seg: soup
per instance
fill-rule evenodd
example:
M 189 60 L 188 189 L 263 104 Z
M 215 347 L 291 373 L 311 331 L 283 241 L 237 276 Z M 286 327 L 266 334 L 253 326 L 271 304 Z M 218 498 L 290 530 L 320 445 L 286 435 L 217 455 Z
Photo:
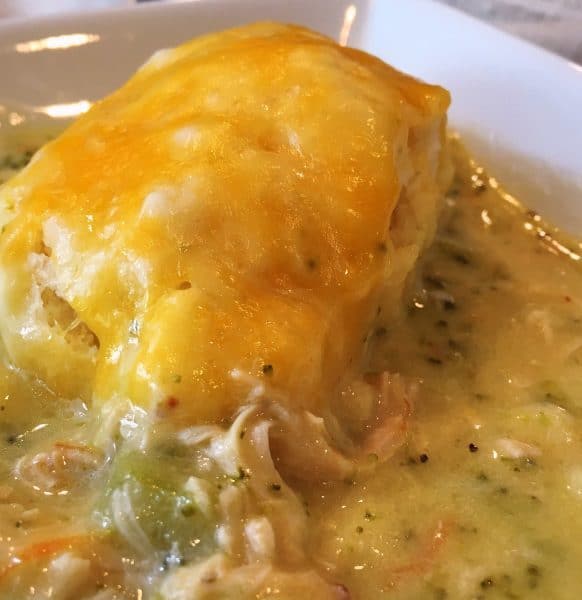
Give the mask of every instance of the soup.
M 582 532 L 582 420 L 582 278 L 579 243 L 565 238 L 534 213 L 525 209 L 468 157 L 459 140 L 452 141 L 456 176 L 447 194 L 436 239 L 411 276 L 403 314 L 381 319 L 372 334 L 372 371 L 397 373 L 417 388 L 414 411 L 407 419 L 407 442 L 381 466 L 372 452 L 368 458 L 371 467 L 339 483 L 293 483 L 308 521 L 308 554 L 314 566 L 352 598 L 577 598 L 582 585 L 580 536 Z M 193 469 L 190 453 L 160 426 L 147 440 L 139 440 L 140 412 L 124 420 L 124 436 L 137 438 L 132 450 L 108 456 L 94 445 L 95 436 L 104 430 L 104 417 L 80 402 L 56 403 L 47 387 L 2 361 L 0 383 L 0 426 L 2 449 L 0 456 L 0 597 L 125 598 L 154 597 L 160 580 L 170 571 L 211 554 L 215 535 L 211 506 L 201 505 L 200 482 L 210 477 Z M 35 148 L 30 137 L 16 142 L 1 162 L 3 179 L 23 166 Z M 246 485 L 247 472 L 235 478 L 217 478 L 206 497 L 212 498 L 219 488 Z M 128 498 L 140 530 L 122 513 Z M 283 481 L 268 482 L 274 498 L 285 490 Z M 266 596 L 282 597 L 275 587 Z

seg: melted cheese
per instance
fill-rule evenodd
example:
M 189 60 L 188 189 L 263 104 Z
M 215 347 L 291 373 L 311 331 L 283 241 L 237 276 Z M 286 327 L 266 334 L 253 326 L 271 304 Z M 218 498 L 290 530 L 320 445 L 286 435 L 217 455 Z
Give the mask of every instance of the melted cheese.
M 380 293 L 388 284 L 399 298 L 405 276 L 434 232 L 438 200 L 448 172 L 442 151 L 447 91 L 403 75 L 377 59 L 300 28 L 271 24 L 258 24 L 204 37 L 155 55 L 121 89 L 92 108 L 0 191 L 0 201 L 8 215 L 0 244 L 0 332 L 13 362 L 41 378 L 61 396 L 91 398 L 97 403 L 123 396 L 149 409 L 189 421 L 209 421 L 230 417 L 250 395 L 277 392 L 294 405 L 320 412 L 362 363 L 365 337 L 376 312 Z

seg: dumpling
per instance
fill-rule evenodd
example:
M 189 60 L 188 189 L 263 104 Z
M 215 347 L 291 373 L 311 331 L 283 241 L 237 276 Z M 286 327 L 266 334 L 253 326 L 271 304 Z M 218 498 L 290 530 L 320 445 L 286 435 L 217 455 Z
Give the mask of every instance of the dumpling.
M 156 53 L 123 87 L 102 101 L 39 152 L 28 167 L 0 190 L 3 226 L 0 242 L 0 333 L 12 362 L 44 381 L 62 398 L 80 397 L 96 406 L 116 398 L 126 398 L 156 415 L 189 424 L 230 420 L 240 406 L 268 391 L 288 405 L 322 414 L 363 366 L 367 336 L 383 296 L 396 307 L 408 272 L 434 234 L 440 198 L 449 175 L 444 132 L 449 95 L 444 89 L 411 78 L 363 52 L 338 46 L 332 40 L 303 28 L 270 23 L 259 23 L 196 39 L 177 48 Z

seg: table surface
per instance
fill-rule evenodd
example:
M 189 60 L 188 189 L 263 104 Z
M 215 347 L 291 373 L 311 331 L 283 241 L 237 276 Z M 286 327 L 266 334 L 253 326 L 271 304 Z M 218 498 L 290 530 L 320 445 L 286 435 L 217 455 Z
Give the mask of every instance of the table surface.
M 511 33 L 529 40 L 582 65 L 582 0 L 439 0 L 442 2 L 469 13 Z
M 437 0 L 467 12 L 492 24 L 547 48 L 572 60 L 582 64 L 582 0 Z M 141 0 L 0 0 L 0 17 L 23 16 L 100 8 L 110 6 L 119 6 L 135 4 Z

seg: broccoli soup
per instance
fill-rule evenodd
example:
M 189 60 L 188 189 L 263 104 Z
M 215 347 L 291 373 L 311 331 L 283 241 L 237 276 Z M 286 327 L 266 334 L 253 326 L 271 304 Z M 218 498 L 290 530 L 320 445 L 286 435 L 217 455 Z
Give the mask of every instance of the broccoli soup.
M 582 589 L 582 320 L 582 273 L 579 262 L 580 243 L 564 238 L 536 214 L 523 208 L 468 158 L 458 140 L 451 141 L 455 175 L 446 195 L 435 240 L 408 277 L 404 305 L 396 314 L 379 301 L 377 318 L 367 340 L 370 358 L 366 383 L 344 391 L 354 430 L 362 430 L 358 419 L 381 394 L 389 398 L 390 414 L 361 442 L 364 453 L 353 471 L 335 455 L 334 477 L 321 476 L 319 457 L 301 465 L 272 459 L 270 446 L 277 446 L 277 434 L 267 437 L 269 408 L 242 409 L 233 421 L 196 427 L 152 420 L 145 410 L 128 402 L 95 407 L 80 399 L 55 402 L 54 393 L 41 381 L 3 358 L 0 376 L 0 597 L 78 599 L 296 598 L 307 592 L 318 598 L 359 599 L 578 598 Z M 15 141 L 0 160 L 0 177 L 4 180 L 24 166 L 41 140 L 32 136 Z M 297 462 L 303 460 L 301 447 L 314 441 L 319 422 L 297 423 L 291 419 L 286 427 L 297 432 Z M 71 333 L 80 323 L 61 307 L 51 314 Z M 266 379 L 277 365 L 262 365 Z M 235 558 L 244 554 L 253 556 L 241 566 Z M 170 373 L 177 386 L 182 374 Z M 314 470 L 314 478 L 296 475 Z

